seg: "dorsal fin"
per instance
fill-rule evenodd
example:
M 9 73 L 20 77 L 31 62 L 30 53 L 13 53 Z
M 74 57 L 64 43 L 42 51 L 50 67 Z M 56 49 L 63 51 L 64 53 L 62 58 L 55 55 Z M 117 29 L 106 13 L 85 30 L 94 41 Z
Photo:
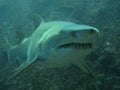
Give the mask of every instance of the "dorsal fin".
M 33 14 L 32 17 L 35 28 L 37 28 L 40 24 L 44 23 L 44 21 L 42 17 L 38 14 Z

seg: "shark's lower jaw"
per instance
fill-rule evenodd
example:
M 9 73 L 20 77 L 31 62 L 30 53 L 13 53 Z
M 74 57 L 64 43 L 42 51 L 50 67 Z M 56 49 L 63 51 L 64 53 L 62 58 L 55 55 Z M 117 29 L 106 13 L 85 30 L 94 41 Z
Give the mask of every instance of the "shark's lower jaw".
M 65 49 L 69 48 L 78 49 L 76 50 L 85 49 L 92 49 L 93 45 L 92 47 L 92 43 L 80 43 L 73 42 L 65 44 L 59 46 L 59 47 L 56 48 L 59 49 L 64 49 L 67 48 Z

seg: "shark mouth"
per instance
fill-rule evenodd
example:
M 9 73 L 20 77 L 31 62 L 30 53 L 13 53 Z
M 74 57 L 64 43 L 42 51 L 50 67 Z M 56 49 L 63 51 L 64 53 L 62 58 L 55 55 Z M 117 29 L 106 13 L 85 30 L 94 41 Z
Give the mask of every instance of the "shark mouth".
M 82 49 L 90 49 L 88 48 L 92 49 L 93 45 L 92 47 L 92 43 L 77 43 L 74 42 L 65 44 L 59 46 L 58 49 L 65 48 L 69 48 Z

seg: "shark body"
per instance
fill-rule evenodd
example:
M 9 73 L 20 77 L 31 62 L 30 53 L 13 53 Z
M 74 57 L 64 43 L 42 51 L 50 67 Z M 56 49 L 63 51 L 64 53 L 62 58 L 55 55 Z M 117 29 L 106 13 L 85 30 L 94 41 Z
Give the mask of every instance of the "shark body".
M 8 51 L 9 62 L 12 62 L 12 60 L 16 61 L 18 64 L 18 70 L 14 76 L 15 76 L 19 73 L 20 73 L 28 67 L 37 60 L 39 60 L 39 63 L 41 63 L 41 66 L 50 68 L 53 67 L 61 67 L 68 66 L 72 64 L 76 65 L 77 66 L 83 70 L 85 72 L 89 74 L 90 72 L 90 71 L 86 64 L 82 60 L 85 56 L 91 52 L 94 47 L 94 45 L 95 41 L 98 36 L 99 32 L 97 28 L 91 26 L 85 25 L 76 24 L 71 22 L 61 21 L 52 21 L 50 22 L 45 22 L 41 23 L 38 27 L 32 34 L 30 37 L 26 38 L 18 45 L 12 46 Z

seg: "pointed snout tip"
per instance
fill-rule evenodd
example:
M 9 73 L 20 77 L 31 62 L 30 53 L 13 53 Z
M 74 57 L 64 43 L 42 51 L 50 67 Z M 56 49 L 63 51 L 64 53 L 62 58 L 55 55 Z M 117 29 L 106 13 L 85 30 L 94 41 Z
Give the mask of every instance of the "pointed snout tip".
M 96 32 L 96 36 L 99 36 L 99 30 L 96 28 L 92 28 L 90 31 L 91 34 L 95 34 Z

